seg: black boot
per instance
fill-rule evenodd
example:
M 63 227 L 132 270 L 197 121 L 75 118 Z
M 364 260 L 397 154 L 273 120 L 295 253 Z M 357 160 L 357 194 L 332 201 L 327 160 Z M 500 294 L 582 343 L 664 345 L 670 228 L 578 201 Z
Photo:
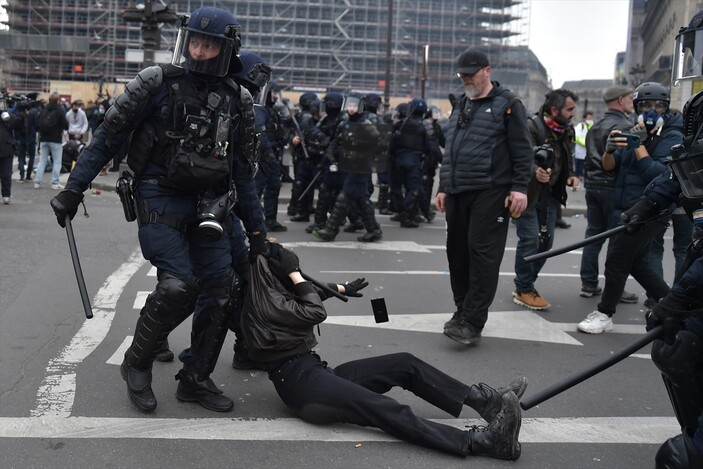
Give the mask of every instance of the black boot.
M 268 219 L 264 221 L 268 232 L 283 232 L 287 231 L 287 227 L 281 224 L 274 219 Z
M 400 213 L 400 226 L 404 228 L 415 228 L 419 227 L 419 223 L 415 219 L 415 215 L 407 212 Z
M 389 215 L 392 213 L 390 209 L 390 197 L 389 186 L 386 184 L 380 184 L 379 187 L 378 201 L 377 205 L 379 210 L 379 214 L 385 215 Z
M 132 367 L 128 365 L 127 360 L 129 350 L 125 353 L 125 357 L 121 365 L 120 370 L 122 378 L 127 384 L 128 396 L 131 402 L 140 410 L 146 412 L 153 411 L 157 405 L 156 399 L 151 387 L 152 376 L 151 367 L 143 370 Z
M 209 377 L 203 379 L 198 377 L 195 371 L 191 371 L 184 368 L 175 375 L 175 379 L 179 381 L 176 396 L 179 400 L 186 402 L 196 402 L 209 410 L 217 412 L 229 412 L 233 407 L 233 401 L 222 393 Z
M 382 237 L 382 233 L 380 226 L 375 218 L 374 209 L 369 199 L 362 199 L 357 202 L 357 208 L 361 216 L 363 224 L 367 231 L 367 233 L 357 238 L 358 242 L 372 242 L 379 241 Z
M 447 325 L 446 323 L 443 333 L 449 338 L 465 345 L 472 345 L 478 343 L 481 338 L 481 330 L 465 320 L 460 318 L 452 325 Z
M 495 389 L 483 383 L 471 386 L 468 395 L 463 403 L 475 409 L 483 419 L 488 422 L 493 421 L 501 409 L 502 405 L 502 396 L 507 393 L 512 391 L 519 399 L 523 395 L 527 387 L 528 382 L 526 377 L 517 377 L 506 386 Z
M 354 233 L 362 229 L 364 229 L 364 225 L 361 220 L 360 218 L 355 218 L 352 220 L 350 220 L 350 223 L 344 227 L 343 231 L 347 233 Z
M 316 237 L 324 241 L 334 241 L 335 238 L 339 231 L 339 227 L 342 223 L 347 215 L 349 209 L 348 205 L 349 201 L 344 192 L 340 192 L 335 201 L 335 203 L 325 226 L 321 229 L 312 231 L 312 234 Z
M 488 426 L 473 426 L 469 431 L 469 455 L 482 455 L 500 459 L 516 460 L 520 457 L 521 446 L 518 440 L 521 423 L 521 411 L 517 396 L 511 391 L 502 396 L 502 407 L 494 420 Z
M 155 353 L 154 360 L 161 362 L 169 362 L 173 361 L 174 357 L 174 353 L 170 349 L 169 344 L 167 339 L 161 343 L 161 345 L 156 348 Z

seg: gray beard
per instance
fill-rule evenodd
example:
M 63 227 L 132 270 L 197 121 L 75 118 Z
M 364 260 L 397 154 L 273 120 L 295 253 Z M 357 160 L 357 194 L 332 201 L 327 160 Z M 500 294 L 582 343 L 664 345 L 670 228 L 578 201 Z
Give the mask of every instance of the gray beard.
M 474 98 L 480 94 L 480 90 L 474 86 L 465 86 L 465 93 L 466 97 L 470 99 Z

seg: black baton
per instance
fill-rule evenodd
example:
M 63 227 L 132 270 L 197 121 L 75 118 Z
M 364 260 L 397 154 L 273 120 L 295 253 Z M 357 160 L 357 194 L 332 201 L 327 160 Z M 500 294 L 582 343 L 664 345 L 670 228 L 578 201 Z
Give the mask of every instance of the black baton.
M 318 281 L 311 277 L 301 271 L 301 275 L 305 280 L 309 281 L 321 289 L 326 291 L 341 300 L 345 302 L 349 301 L 348 297 L 341 294 L 338 291 L 331 288 L 327 285 Z
M 71 257 L 77 281 L 86 318 L 89 319 L 93 318 L 93 313 L 83 275 L 78 254 L 76 243 L 72 227 L 70 215 L 65 215 L 65 224 Z
M 538 392 L 534 395 L 522 401 L 520 405 L 523 410 L 527 410 L 584 381 L 619 362 L 659 337 L 663 334 L 663 325 L 659 325 L 648 332 L 632 343 L 601 362 L 585 370 L 575 373 L 561 381 L 550 386 Z
M 533 262 L 538 260 L 550 258 L 582 247 L 610 237 L 626 229 L 627 225 L 619 225 L 619 226 L 595 235 L 584 239 L 581 241 L 559 248 L 524 257 L 524 262 Z

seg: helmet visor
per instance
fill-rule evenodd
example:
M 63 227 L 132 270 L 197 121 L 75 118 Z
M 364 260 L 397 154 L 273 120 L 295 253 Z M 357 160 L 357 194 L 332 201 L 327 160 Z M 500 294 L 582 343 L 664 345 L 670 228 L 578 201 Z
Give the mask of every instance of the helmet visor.
M 222 77 L 227 75 L 235 46 L 234 39 L 217 36 L 213 36 L 191 31 L 185 28 L 180 28 L 172 60 L 172 64 L 193 72 Z
M 351 114 L 363 111 L 361 110 L 361 99 L 357 97 L 351 96 L 346 96 L 343 107 L 344 111 L 346 111 Z
M 695 30 L 686 30 L 680 33 L 676 38 L 673 58 L 672 77 L 672 84 L 677 87 L 679 80 L 694 79 L 699 79 L 703 78 L 703 29 L 697 29 Z

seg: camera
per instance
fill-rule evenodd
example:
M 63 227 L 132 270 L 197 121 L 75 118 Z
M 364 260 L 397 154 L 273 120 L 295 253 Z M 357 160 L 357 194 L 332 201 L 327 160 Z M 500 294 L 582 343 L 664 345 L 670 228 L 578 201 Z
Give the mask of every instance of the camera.
M 212 198 L 204 196 L 199 202 L 197 209 L 197 218 L 199 222 L 197 228 L 198 232 L 208 239 L 217 240 L 221 238 L 224 232 L 223 224 L 227 216 L 233 205 L 234 200 L 233 191 L 230 191 L 218 197 Z
M 542 144 L 542 145 L 534 147 L 535 159 L 535 163 L 543 169 L 548 169 L 549 167 L 548 160 L 553 150 L 550 145 L 546 144 Z

